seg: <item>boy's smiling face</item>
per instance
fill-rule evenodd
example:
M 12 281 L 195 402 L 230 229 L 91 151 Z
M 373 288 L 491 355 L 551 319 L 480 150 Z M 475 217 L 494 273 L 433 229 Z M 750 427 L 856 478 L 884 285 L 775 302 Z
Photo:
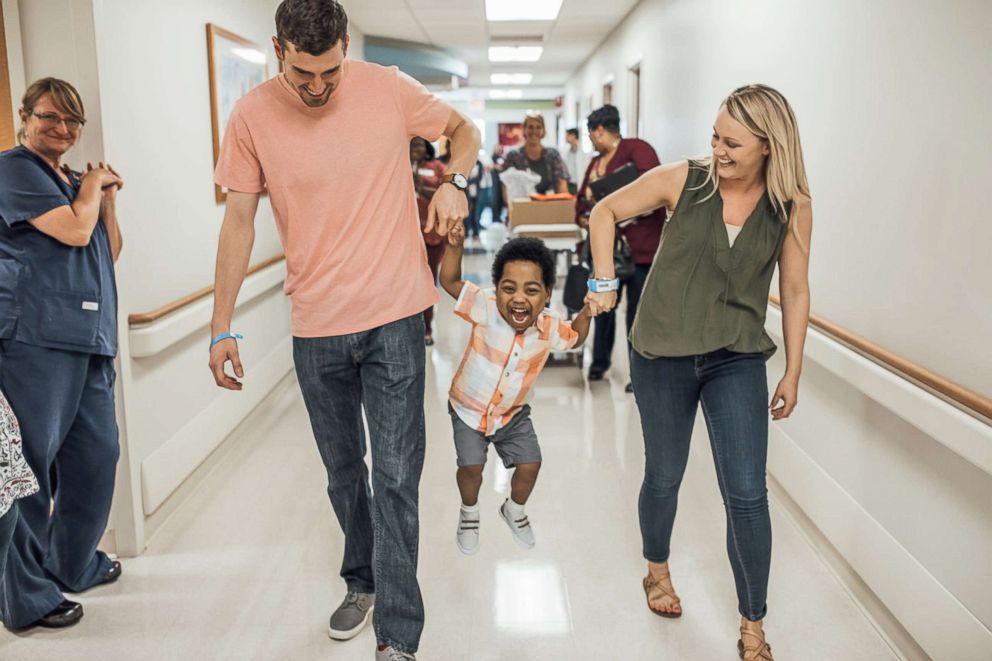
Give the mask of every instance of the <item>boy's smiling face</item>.
M 507 262 L 504 266 L 502 275 L 496 289 L 496 302 L 499 313 L 507 323 L 519 333 L 534 325 L 539 315 L 549 302 L 551 293 L 544 285 L 541 268 L 536 262 L 517 260 Z

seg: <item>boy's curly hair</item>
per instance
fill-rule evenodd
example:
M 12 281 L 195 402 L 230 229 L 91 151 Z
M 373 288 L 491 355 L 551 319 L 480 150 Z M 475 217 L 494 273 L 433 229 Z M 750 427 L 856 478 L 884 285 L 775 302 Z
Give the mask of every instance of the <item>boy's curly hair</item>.
M 493 284 L 498 286 L 506 263 L 512 261 L 528 261 L 537 264 L 541 270 L 543 283 L 549 290 L 553 288 L 556 279 L 554 255 L 539 238 L 517 238 L 509 241 L 498 251 L 492 266 L 492 276 Z

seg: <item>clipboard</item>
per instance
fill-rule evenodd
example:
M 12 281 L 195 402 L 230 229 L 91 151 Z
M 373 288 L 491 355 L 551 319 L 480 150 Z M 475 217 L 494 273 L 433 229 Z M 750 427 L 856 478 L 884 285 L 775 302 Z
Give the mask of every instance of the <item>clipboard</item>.
M 628 162 L 613 172 L 589 184 L 594 200 L 598 202 L 610 194 L 631 183 L 639 177 L 639 173 L 636 166 L 633 162 Z

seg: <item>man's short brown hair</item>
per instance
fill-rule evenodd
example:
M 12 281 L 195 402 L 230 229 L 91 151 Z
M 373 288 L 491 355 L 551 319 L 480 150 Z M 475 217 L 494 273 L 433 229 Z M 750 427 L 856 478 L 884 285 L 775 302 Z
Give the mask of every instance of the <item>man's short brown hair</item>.
M 342 6 L 335 0 L 284 0 L 278 7 L 275 16 L 277 39 L 284 50 L 289 42 L 298 50 L 312 55 L 319 55 L 328 51 L 347 36 L 347 16 Z

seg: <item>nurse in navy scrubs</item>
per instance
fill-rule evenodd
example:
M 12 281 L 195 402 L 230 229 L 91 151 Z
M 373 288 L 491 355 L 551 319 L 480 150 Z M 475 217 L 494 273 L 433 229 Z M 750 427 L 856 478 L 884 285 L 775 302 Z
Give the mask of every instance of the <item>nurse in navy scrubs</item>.
M 23 453 L 40 484 L 40 492 L 19 501 L 19 514 L 0 584 L 0 618 L 10 630 L 33 626 L 66 627 L 82 618 L 82 605 L 66 599 L 63 591 L 80 592 L 118 579 L 121 565 L 96 549 L 108 522 L 119 450 L 114 401 L 117 295 L 113 265 L 123 245 L 116 217 L 116 197 L 123 181 L 109 166 L 87 167 L 84 173 L 74 172 L 60 161 L 80 137 L 85 122 L 84 107 L 77 91 L 65 82 L 48 77 L 31 84 L 22 100 L 19 146 L 0 154 L 0 384 L 21 426 Z

